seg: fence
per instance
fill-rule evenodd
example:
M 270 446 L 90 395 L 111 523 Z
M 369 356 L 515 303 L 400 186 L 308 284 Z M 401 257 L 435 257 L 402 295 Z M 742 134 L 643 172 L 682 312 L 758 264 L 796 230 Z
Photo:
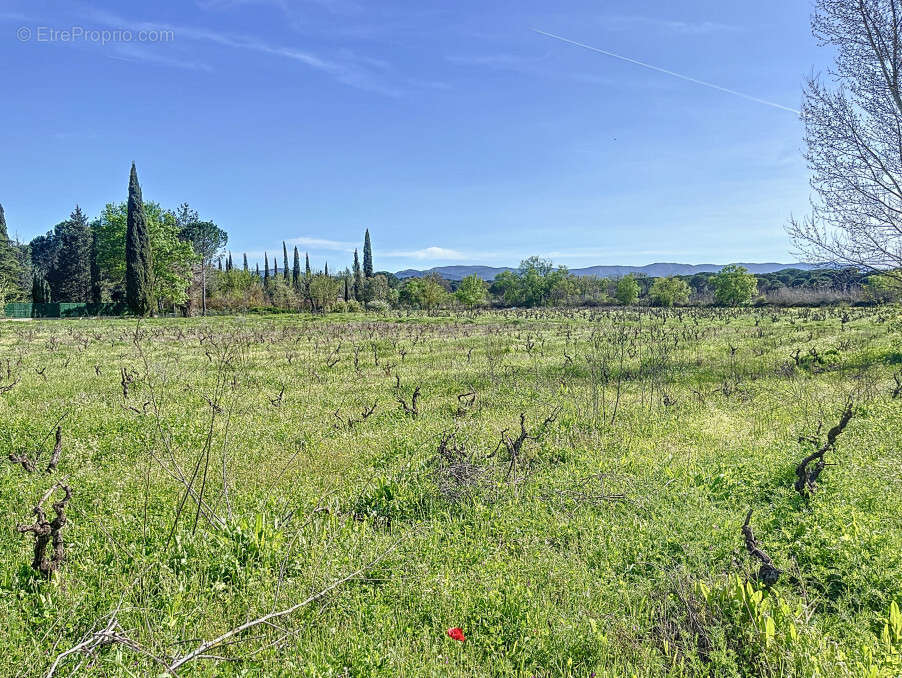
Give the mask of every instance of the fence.
M 71 303 L 23 303 L 18 302 L 6 304 L 4 311 L 7 318 L 59 318 L 105 316 L 118 316 L 124 314 L 126 308 L 124 304 L 115 304 L 111 303 L 101 304 Z

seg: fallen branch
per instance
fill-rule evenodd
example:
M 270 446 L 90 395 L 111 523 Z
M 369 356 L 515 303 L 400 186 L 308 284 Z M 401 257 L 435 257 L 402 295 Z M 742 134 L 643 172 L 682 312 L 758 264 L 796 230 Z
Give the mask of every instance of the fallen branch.
M 233 637 L 247 630 L 263 624 L 270 624 L 272 620 L 287 616 L 312 603 L 324 597 L 333 590 L 354 579 L 358 578 L 383 559 L 397 547 L 400 542 L 396 542 L 373 560 L 349 575 L 337 580 L 317 593 L 290 607 L 282 610 L 273 612 L 245 623 L 226 632 L 216 638 L 202 643 L 192 651 L 174 660 L 167 668 L 171 674 L 182 666 L 205 654 L 210 650 L 224 643 Z

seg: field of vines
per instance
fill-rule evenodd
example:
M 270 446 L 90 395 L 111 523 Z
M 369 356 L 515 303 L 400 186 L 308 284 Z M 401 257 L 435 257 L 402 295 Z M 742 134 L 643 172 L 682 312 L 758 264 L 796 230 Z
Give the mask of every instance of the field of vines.
M 19 678 L 50 676 L 461 676 L 824 676 L 900 676 L 902 668 L 902 312 L 888 308 L 563 310 L 138 320 L 0 321 L 0 675 Z

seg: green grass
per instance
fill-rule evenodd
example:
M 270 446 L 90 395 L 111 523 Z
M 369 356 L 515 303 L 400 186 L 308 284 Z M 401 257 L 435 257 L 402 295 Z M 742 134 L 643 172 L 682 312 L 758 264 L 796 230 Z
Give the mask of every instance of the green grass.
M 55 675 L 135 676 L 167 675 L 151 655 L 166 663 L 248 620 L 290 607 L 360 569 L 362 573 L 270 625 L 258 625 L 177 669 L 178 676 L 898 676 L 902 670 L 902 620 L 890 613 L 902 600 L 902 399 L 891 396 L 902 361 L 902 316 L 897 308 L 879 309 L 487 312 L 463 315 L 301 316 L 134 321 L 102 319 L 0 323 L 0 388 L 20 380 L 0 397 L 0 440 L 5 454 L 45 449 L 34 475 L 7 461 L 0 468 L 0 676 L 44 676 L 55 659 L 115 619 L 128 640 L 67 655 Z M 30 508 L 61 477 L 73 488 L 63 534 L 68 554 L 60 572 L 46 582 L 31 569 L 33 539 L 14 528 L 34 521 Z M 806 501 L 793 490 L 795 464 L 814 448 L 799 439 L 835 425 L 849 396 L 857 412 L 831 452 L 817 491 Z M 771 590 L 757 584 L 740 529 L 749 508 L 756 537 L 784 574 Z M 42 472 L 60 416 L 64 445 L 56 478 Z M 524 412 L 528 436 L 514 465 L 501 438 L 516 439 Z M 452 433 L 457 457 L 439 455 L 440 440 Z M 409 404 L 419 386 L 418 416 L 406 415 L 397 398 Z M 456 625 L 467 635 L 463 645 L 445 636 Z M 474 406 L 461 405 L 458 394 L 476 392 Z M 132 380 L 123 398 L 122 368 Z

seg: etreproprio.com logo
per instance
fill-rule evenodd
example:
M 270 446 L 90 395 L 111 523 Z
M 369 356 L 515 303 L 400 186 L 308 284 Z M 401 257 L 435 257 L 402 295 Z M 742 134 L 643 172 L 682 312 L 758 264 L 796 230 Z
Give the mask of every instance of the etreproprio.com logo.
M 175 39 L 174 31 L 167 29 L 150 29 L 133 31 L 126 29 L 100 29 L 75 26 L 61 29 L 47 26 L 38 26 L 34 27 L 20 26 L 15 35 L 20 42 L 69 43 L 83 42 L 100 44 L 138 42 L 156 43 L 171 42 Z

